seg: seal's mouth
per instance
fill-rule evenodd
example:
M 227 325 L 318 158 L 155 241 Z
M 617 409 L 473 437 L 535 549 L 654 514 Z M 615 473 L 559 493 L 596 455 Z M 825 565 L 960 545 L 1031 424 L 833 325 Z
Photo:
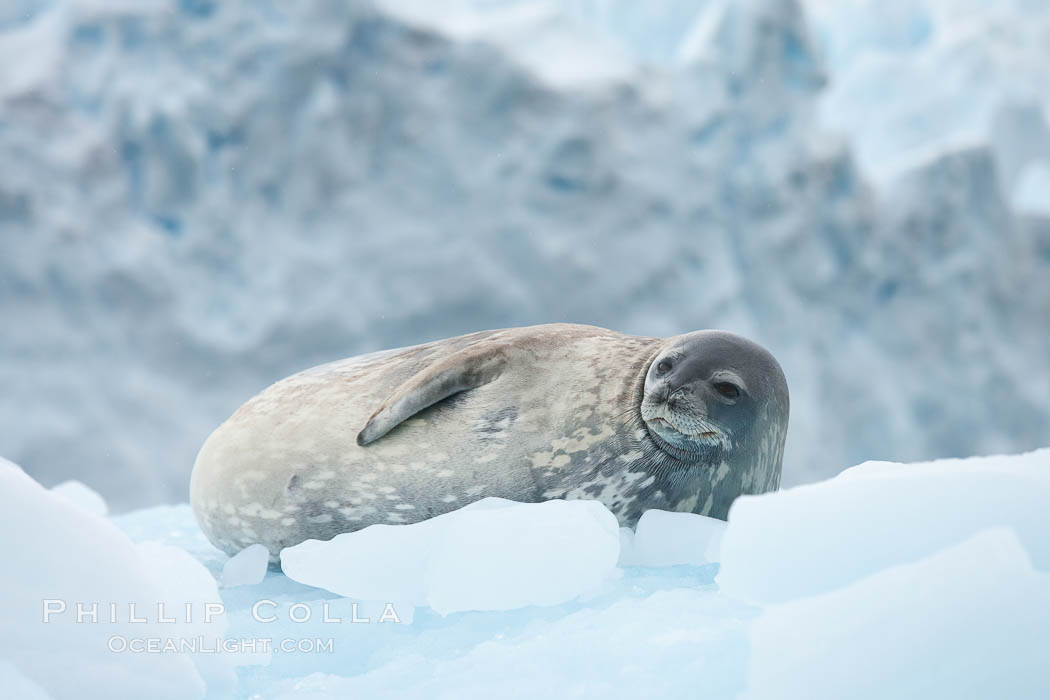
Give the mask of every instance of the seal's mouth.
M 705 430 L 698 432 L 686 432 L 678 428 L 666 418 L 662 417 L 655 417 L 648 420 L 649 423 L 660 430 L 670 432 L 688 438 L 716 438 L 720 433 L 715 430 Z
M 659 449 L 677 459 L 688 462 L 693 461 L 700 455 L 712 449 L 727 451 L 731 449 L 731 439 L 728 433 L 705 416 L 695 411 L 676 411 L 665 403 L 647 400 L 642 403 L 641 414 L 650 438 Z
M 718 438 L 721 433 L 719 430 L 712 430 L 709 426 L 705 426 L 705 429 L 694 431 L 688 431 L 680 428 L 673 423 L 669 419 L 662 416 L 656 416 L 646 419 L 647 423 L 660 432 L 670 432 L 675 436 L 679 436 L 693 440 L 707 438 L 705 439 Z

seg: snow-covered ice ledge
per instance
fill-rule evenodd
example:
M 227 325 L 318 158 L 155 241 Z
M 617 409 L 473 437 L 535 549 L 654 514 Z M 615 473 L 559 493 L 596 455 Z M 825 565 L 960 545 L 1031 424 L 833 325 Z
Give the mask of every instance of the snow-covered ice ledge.
M 265 568 L 265 552 L 249 550 L 231 560 L 206 543 L 187 506 L 157 507 L 112 519 L 80 485 L 49 492 L 11 463 L 0 461 L 0 505 L 6 557 L 0 604 L 0 683 L 18 698 L 247 698 L 692 697 L 719 698 L 1050 698 L 1050 448 L 1022 455 L 912 464 L 865 463 L 827 481 L 736 502 L 727 525 L 699 516 L 650 512 L 634 532 L 618 530 L 610 513 L 594 501 L 520 504 L 493 499 L 417 525 L 378 527 L 284 552 L 287 574 Z

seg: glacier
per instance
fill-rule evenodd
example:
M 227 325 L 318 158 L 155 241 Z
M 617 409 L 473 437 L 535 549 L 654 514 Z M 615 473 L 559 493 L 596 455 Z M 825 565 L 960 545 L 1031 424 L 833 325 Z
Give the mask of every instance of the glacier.
M 19 697 L 61 700 L 144 698 L 482 698 L 589 697 L 830 698 L 986 698 L 1039 699 L 1050 693 L 1050 536 L 1045 508 L 1050 487 L 1050 447 L 1026 454 L 906 464 L 869 461 L 822 481 L 736 501 L 726 523 L 691 514 L 650 511 L 620 538 L 612 514 L 596 501 L 556 501 L 525 505 L 493 498 L 417 525 L 374 526 L 324 542 L 309 541 L 281 553 L 287 575 L 251 550 L 230 559 L 206 541 L 187 504 L 153 507 L 115 516 L 95 513 L 60 493 L 44 488 L 11 462 L 0 463 L 0 533 L 10 545 L 0 589 L 0 681 Z M 180 651 L 130 651 L 154 641 L 204 645 Z M 244 575 L 229 586 L 231 568 Z M 356 585 L 356 599 L 339 595 Z
M 340 357 L 488 328 L 556 321 L 585 322 L 637 334 L 668 335 L 711 326 L 740 332 L 771 348 L 786 370 L 794 400 L 783 483 L 811 482 L 864 459 L 913 460 L 1032 449 L 1043 444 L 1050 419 L 1050 223 L 1043 200 L 1048 158 L 1045 81 L 1047 15 L 1039 3 L 922 3 L 857 3 L 780 0 L 507 2 L 455 2 L 436 12 L 425 2 L 17 0 L 0 8 L 0 379 L 0 449 L 46 486 L 76 478 L 101 493 L 115 511 L 184 499 L 193 456 L 209 432 L 253 393 L 293 371 Z

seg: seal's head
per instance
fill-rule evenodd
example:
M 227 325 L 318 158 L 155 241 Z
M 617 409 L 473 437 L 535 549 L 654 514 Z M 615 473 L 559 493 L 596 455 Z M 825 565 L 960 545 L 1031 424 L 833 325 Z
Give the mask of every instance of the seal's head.
M 788 391 L 783 371 L 773 356 L 761 346 L 740 336 L 722 331 L 700 331 L 673 337 L 655 354 L 646 374 L 640 413 L 652 440 L 660 450 L 679 462 L 716 464 L 722 461 L 737 463 L 752 460 L 755 468 L 770 470 L 775 468 L 778 482 L 788 415 Z

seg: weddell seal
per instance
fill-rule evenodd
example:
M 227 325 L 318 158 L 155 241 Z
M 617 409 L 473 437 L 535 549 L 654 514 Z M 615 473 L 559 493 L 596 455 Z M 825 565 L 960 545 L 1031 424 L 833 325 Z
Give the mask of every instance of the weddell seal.
M 308 539 L 326 539 L 376 523 L 414 523 L 491 495 L 530 503 L 559 498 L 590 498 L 602 501 L 626 527 L 651 508 L 691 512 L 725 519 L 735 497 L 778 488 L 789 410 L 787 381 L 772 354 L 745 338 L 723 331 L 698 331 L 666 339 L 631 336 L 592 326 L 552 324 L 481 332 L 415 346 L 354 357 L 309 369 L 278 382 L 244 404 L 205 441 L 191 477 L 191 503 L 200 525 L 210 541 L 230 555 L 253 543 L 263 543 L 275 559 L 281 549 Z

